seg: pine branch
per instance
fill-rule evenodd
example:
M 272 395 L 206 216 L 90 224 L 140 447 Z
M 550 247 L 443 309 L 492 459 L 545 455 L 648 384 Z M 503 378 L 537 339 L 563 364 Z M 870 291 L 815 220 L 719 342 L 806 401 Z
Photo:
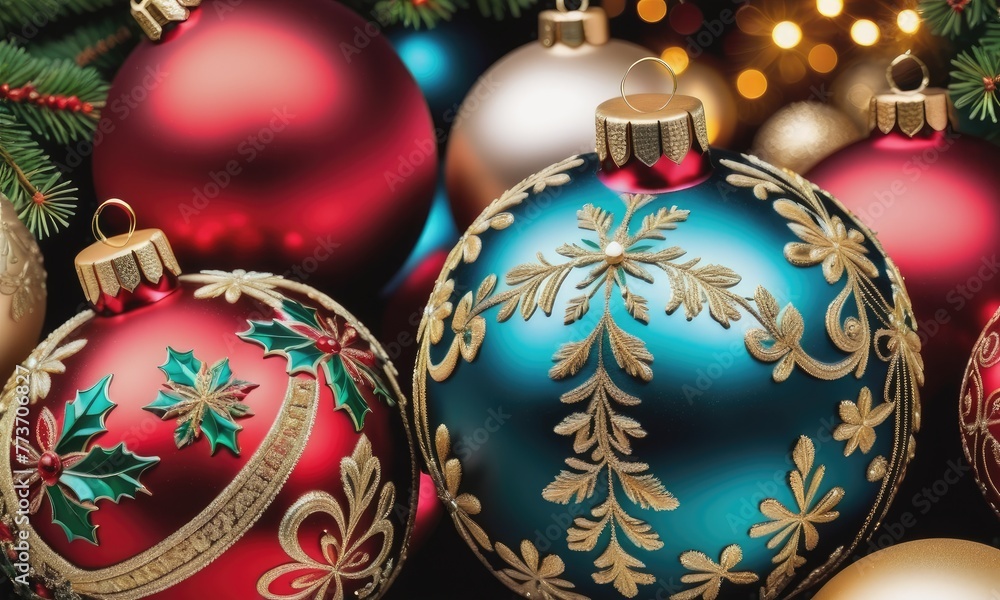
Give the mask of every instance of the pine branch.
M 919 8 L 924 20 L 930 24 L 934 34 L 954 38 L 966 32 L 966 28 L 971 29 L 976 27 L 990 19 L 996 17 L 998 9 L 997 0 L 920 0 Z
M 400 23 L 404 26 L 419 29 L 424 25 L 429 29 L 434 27 L 441 21 L 449 21 L 458 9 L 468 7 L 463 0 L 382 0 L 375 5 L 376 14 L 384 16 L 387 23 L 395 25 Z
M 63 144 L 88 138 L 95 128 L 107 93 L 107 87 L 95 69 L 83 69 L 68 61 L 33 58 L 24 50 L 8 42 L 0 42 L 0 102 L 18 119 L 44 138 Z
M 17 123 L 4 105 L 0 105 L 0 192 L 7 196 L 17 209 L 19 217 L 36 237 L 41 239 L 68 225 L 68 218 L 73 215 L 77 198 L 73 195 L 76 191 L 55 167 L 50 158 L 32 138 L 27 128 Z
M 1000 53 L 1000 23 L 990 23 L 986 28 L 982 38 L 980 40 L 983 47 L 988 51 Z
M 10 36 L 29 38 L 37 34 L 38 29 L 69 15 L 80 15 L 92 13 L 102 9 L 121 5 L 120 0 L 0 0 L 0 39 Z
M 1000 103 L 996 90 L 1000 84 L 1000 53 L 990 51 L 980 47 L 973 47 L 971 56 L 967 51 L 962 53 L 951 63 L 957 70 L 951 72 L 951 82 L 948 88 L 955 102 L 955 107 L 960 109 L 971 105 L 970 118 L 984 120 L 989 117 L 994 123 L 998 122 L 996 108 Z
M 533 6 L 537 0 L 477 0 L 478 7 L 483 16 L 500 20 L 508 14 L 515 18 L 520 17 L 523 10 L 527 9 Z
M 30 46 L 30 52 L 33 57 L 49 59 L 63 59 L 71 61 L 80 67 L 93 67 L 106 77 L 110 78 L 118 69 L 141 38 L 139 29 L 135 21 L 127 11 L 117 10 L 90 22 L 82 24 L 74 29 L 67 35 L 58 39 L 42 41 Z

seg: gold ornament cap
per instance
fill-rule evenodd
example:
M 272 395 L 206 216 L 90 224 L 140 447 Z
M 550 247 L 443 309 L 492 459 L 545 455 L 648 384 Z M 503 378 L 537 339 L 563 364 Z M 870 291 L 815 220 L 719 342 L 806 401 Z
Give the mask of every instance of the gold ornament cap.
M 201 0 L 131 0 L 131 14 L 147 36 L 153 41 L 159 41 L 163 35 L 164 27 L 171 23 L 184 22 L 190 17 L 190 9 L 200 5 Z
M 679 165 L 692 148 L 704 153 L 709 151 L 709 146 L 706 116 L 702 102 L 697 98 L 676 94 L 676 77 L 667 63 L 655 57 L 647 57 L 635 62 L 628 70 L 622 80 L 620 97 L 603 102 L 596 110 L 596 147 L 598 155 L 602 162 L 609 157 L 621 168 L 632 156 L 651 168 L 663 155 Z M 645 61 L 656 62 L 667 69 L 674 81 L 674 91 L 669 94 L 647 94 L 625 95 L 625 81 L 633 68 Z
M 104 307 L 109 299 L 119 298 L 123 290 L 132 294 L 144 284 L 152 288 L 166 288 L 164 277 L 180 276 L 181 270 L 165 234 L 159 229 L 135 230 L 136 221 L 135 213 L 127 203 L 117 199 L 106 201 L 99 206 L 92 220 L 92 230 L 97 241 L 79 253 L 75 259 L 75 266 L 80 282 L 88 301 L 100 308 Z M 104 209 L 110 206 L 115 206 L 124 210 L 129 215 L 129 232 L 108 238 L 100 229 L 99 218 Z
M 949 124 L 954 124 L 954 112 L 947 90 L 939 88 L 928 88 L 930 77 L 929 71 L 925 63 L 914 55 L 907 53 L 895 58 L 886 70 L 886 79 L 891 90 L 874 96 L 870 101 L 869 120 L 869 132 L 877 127 L 881 132 L 887 134 L 897 127 L 906 135 L 912 137 L 928 126 L 937 132 L 947 128 Z M 913 65 L 920 69 L 921 79 L 919 86 L 911 90 L 902 90 L 896 80 L 896 71 Z
M 544 10 L 539 15 L 539 40 L 546 48 L 561 44 L 574 48 L 585 45 L 604 45 L 610 39 L 609 22 L 606 12 L 602 8 L 589 6 L 589 0 L 584 0 L 578 10 L 569 10 L 565 5 L 565 0 L 557 0 L 557 10 Z

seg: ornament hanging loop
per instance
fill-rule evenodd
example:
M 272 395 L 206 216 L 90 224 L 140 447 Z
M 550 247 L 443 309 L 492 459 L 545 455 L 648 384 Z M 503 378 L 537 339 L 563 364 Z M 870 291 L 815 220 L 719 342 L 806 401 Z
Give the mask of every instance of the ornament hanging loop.
M 927 88 L 930 82 L 930 72 L 928 67 L 925 62 L 913 54 L 909 51 L 896 57 L 887 67 L 885 77 L 890 88 L 893 93 L 902 94 L 914 94 L 922 92 Z M 920 84 L 916 89 L 903 91 L 899 86 L 895 78 L 894 73 L 895 68 L 907 61 L 911 61 L 919 67 L 922 75 Z
M 118 199 L 109 199 L 100 204 L 94 214 L 92 221 L 92 232 L 96 240 L 104 244 L 114 248 L 122 248 L 128 244 L 136 230 L 137 217 L 132 207 L 125 201 Z M 101 229 L 99 219 L 104 209 L 110 206 L 118 207 L 128 214 L 129 222 L 126 240 L 120 244 L 112 243 Z
M 572 9 L 569 9 L 566 5 L 566 0 L 556 0 L 556 6 L 558 11 L 564 13 L 571 12 Z M 589 0 L 581 0 L 581 4 L 576 10 L 580 12 L 586 12 L 589 8 Z
M 665 109 L 676 96 L 678 89 L 678 80 L 676 74 L 667 62 L 657 57 L 650 56 L 639 59 L 630 66 L 625 73 L 620 84 L 620 93 L 622 98 L 627 106 L 636 112 L 640 113 L 647 112 L 656 112 Z M 672 83 L 672 89 L 665 103 L 654 111 L 645 111 L 641 110 L 632 104 L 629 100 L 625 90 L 626 80 L 633 69 L 640 64 L 648 61 L 652 61 L 662 66 L 669 73 Z

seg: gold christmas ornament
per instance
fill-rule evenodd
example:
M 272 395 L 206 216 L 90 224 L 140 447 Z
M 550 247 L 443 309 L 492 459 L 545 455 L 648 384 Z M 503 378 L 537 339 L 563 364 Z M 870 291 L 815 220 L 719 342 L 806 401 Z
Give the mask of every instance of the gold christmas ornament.
M 608 38 L 607 15 L 603 9 L 584 5 L 580 11 L 546 10 L 539 15 L 539 40 L 516 49 L 487 70 L 465 98 L 450 136 L 445 173 L 448 193 L 456 220 L 461 228 L 468 225 L 496 198 L 523 179 L 526 173 L 533 173 L 569 155 L 593 151 L 593 109 L 600 102 L 617 94 L 622 73 L 635 61 L 653 54 L 648 49 L 625 41 Z M 659 91 L 660 75 L 653 67 L 635 70 L 629 81 L 629 93 Z
M 6 381 L 16 365 L 28 355 L 37 343 L 44 322 L 46 295 L 45 272 L 41 253 L 34 238 L 18 218 L 14 205 L 0 193 L 0 372 Z
M 890 60 L 884 59 L 870 60 L 866 58 L 845 67 L 824 93 L 830 97 L 832 104 L 843 111 L 856 123 L 859 128 L 863 129 L 868 128 L 871 99 L 886 87 L 885 72 Z
M 860 600 L 864 599 L 895 600 L 991 600 L 998 597 L 1000 581 L 1000 550 L 986 545 L 955 539 L 926 539 L 892 546 L 864 558 L 849 566 L 831 580 L 815 595 L 814 600 Z
M 848 115 L 833 106 L 813 101 L 793 103 L 781 109 L 764 123 L 755 137 L 752 152 L 765 161 L 798 173 L 805 173 L 822 160 L 842 148 L 864 137 L 864 133 Z

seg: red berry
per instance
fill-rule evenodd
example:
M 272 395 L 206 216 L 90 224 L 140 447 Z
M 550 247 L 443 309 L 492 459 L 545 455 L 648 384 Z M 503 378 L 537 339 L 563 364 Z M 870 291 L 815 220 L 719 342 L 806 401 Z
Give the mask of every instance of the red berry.
M 51 591 L 43 584 L 39 582 L 36 582 L 33 587 L 33 590 L 36 595 L 42 598 L 49 599 L 53 598 Z
M 14 102 L 20 102 L 24 98 L 25 94 L 24 90 L 20 88 L 11 89 L 8 94 L 9 99 Z
M 68 102 L 68 99 L 63 97 L 59 97 L 57 101 L 57 106 L 59 110 L 65 110 L 67 106 Z
M 339 354 L 342 348 L 340 343 L 332 337 L 324 336 L 316 341 L 316 348 L 327 354 Z
M 40 476 L 44 483 L 50 486 L 56 484 L 62 472 L 63 468 L 61 458 L 55 452 L 49 451 L 41 455 L 38 464 L 38 471 Z
M 0 521 L 0 542 L 5 541 L 13 541 L 13 536 L 8 526 Z

